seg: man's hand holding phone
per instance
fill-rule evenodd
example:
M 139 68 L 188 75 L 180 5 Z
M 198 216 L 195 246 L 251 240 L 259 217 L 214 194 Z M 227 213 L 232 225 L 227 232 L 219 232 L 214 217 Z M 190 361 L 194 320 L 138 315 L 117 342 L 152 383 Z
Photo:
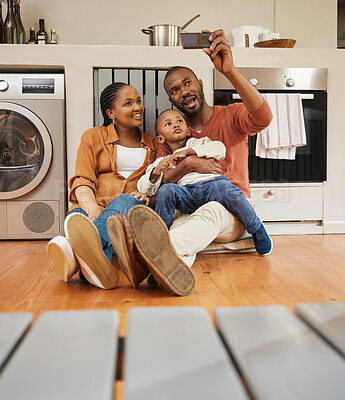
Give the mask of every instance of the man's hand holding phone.
M 194 33 L 181 33 L 181 37 L 182 47 L 185 49 L 198 49 L 209 48 L 211 44 L 209 40 L 211 33 L 205 32 L 196 32 Z

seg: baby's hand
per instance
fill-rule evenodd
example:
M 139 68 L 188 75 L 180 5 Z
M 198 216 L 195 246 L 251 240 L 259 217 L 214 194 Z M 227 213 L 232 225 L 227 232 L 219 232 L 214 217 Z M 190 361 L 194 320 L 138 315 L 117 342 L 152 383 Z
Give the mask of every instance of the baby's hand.
M 164 158 L 164 159 L 160 161 L 156 167 L 152 170 L 151 174 L 151 178 L 152 180 L 158 177 L 163 173 L 169 169 L 175 168 L 176 165 L 175 164 L 173 158 L 174 157 L 170 155 L 165 157 Z

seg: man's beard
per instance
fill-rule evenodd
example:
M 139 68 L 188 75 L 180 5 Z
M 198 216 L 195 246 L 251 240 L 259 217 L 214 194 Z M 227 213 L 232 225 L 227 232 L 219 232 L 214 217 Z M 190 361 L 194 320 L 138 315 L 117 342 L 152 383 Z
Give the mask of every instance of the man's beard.
M 193 116 L 199 113 L 203 107 L 205 102 L 205 96 L 203 90 L 204 89 L 200 86 L 196 96 L 195 96 L 199 103 L 199 107 L 193 110 L 186 110 L 183 105 L 183 103 L 181 106 L 175 105 L 178 110 L 185 114 L 187 116 Z

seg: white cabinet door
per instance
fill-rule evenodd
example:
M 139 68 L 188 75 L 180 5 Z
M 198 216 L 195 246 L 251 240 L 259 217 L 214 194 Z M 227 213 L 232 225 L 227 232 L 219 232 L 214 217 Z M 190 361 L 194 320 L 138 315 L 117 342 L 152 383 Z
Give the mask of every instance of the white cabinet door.
M 265 185 L 265 187 L 251 187 L 252 199 L 256 212 L 263 221 L 314 221 L 323 219 L 323 186 L 279 186 L 273 185 L 271 186 Z

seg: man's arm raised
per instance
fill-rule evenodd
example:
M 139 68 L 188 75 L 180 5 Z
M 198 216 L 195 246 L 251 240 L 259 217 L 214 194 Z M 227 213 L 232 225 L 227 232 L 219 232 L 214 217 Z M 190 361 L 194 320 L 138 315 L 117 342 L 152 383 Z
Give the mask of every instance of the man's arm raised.
M 256 111 L 260 109 L 264 102 L 264 100 L 260 93 L 247 81 L 234 65 L 232 53 L 230 46 L 225 36 L 224 31 L 221 29 L 210 33 L 210 37 L 211 45 L 209 49 L 202 49 L 207 54 L 217 70 L 221 72 L 232 84 L 241 98 L 243 103 L 249 112 Z

